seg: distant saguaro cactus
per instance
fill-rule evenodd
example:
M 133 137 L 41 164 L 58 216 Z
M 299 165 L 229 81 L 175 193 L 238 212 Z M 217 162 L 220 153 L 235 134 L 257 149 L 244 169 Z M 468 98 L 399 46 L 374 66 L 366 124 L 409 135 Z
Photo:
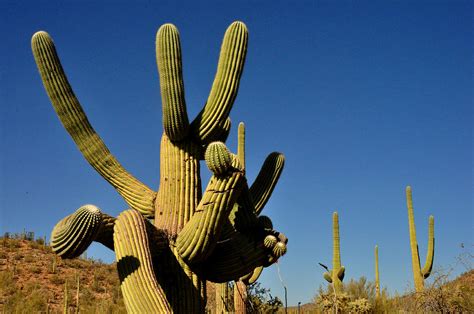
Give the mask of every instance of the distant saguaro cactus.
M 224 143 L 229 133 L 231 124 L 229 114 L 237 94 L 247 49 L 248 34 L 246 26 L 241 22 L 233 22 L 224 35 L 215 79 L 205 106 L 193 121 L 189 123 L 185 101 L 179 33 L 173 24 L 165 24 L 157 31 L 156 50 L 162 100 L 163 133 L 161 141 L 159 190 L 155 192 L 130 174 L 110 152 L 93 128 L 67 80 L 52 40 L 46 32 L 37 32 L 32 39 L 32 49 L 45 88 L 59 118 L 85 158 L 96 171 L 117 190 L 131 208 L 115 218 L 104 213 L 93 205 L 84 205 L 74 213 L 59 221 L 52 231 L 51 246 L 56 253 L 64 258 L 78 257 L 94 240 L 115 251 L 122 292 L 128 312 L 155 313 L 171 312 L 182 313 L 204 312 L 205 303 L 205 281 L 220 282 L 235 280 L 262 266 L 269 266 L 286 252 L 286 237 L 264 223 L 257 216 L 277 180 L 272 174 L 279 171 L 284 159 L 280 153 L 270 154 L 253 184 L 249 187 L 239 158 L 228 150 Z M 199 162 L 203 158 L 213 175 L 206 189 L 202 194 Z
M 412 198 L 412 191 L 410 186 L 406 186 L 406 195 L 408 211 L 409 227 L 410 240 L 410 244 L 412 259 L 412 264 L 414 279 L 415 289 L 418 293 L 424 290 L 424 279 L 428 278 L 431 272 L 433 266 L 434 256 L 434 247 L 435 243 L 434 234 L 434 217 L 431 215 L 429 218 L 428 243 L 428 246 L 425 264 L 423 268 L 421 269 L 418 245 L 416 235 L 416 230 L 414 216 L 414 212 Z
M 380 285 L 379 272 L 378 253 L 378 247 L 376 244 L 374 253 L 375 255 L 375 282 L 376 298 L 379 298 L 380 296 Z
M 345 273 L 345 267 L 341 266 L 340 247 L 339 224 L 338 213 L 334 211 L 333 216 L 333 268 L 324 273 L 323 276 L 328 282 L 333 284 L 334 289 L 337 294 L 341 293 L 343 288 L 342 281 L 344 277 Z

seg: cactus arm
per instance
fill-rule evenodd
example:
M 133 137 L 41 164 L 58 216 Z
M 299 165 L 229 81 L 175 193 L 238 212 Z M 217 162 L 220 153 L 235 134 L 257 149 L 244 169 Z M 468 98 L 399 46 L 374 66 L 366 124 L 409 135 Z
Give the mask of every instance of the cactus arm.
M 269 154 L 264 163 L 257 177 L 254 182 L 250 188 L 250 193 L 255 206 L 255 210 L 258 215 L 260 213 L 270 197 L 277 183 L 283 169 L 285 160 L 283 155 L 277 152 L 272 152 L 274 153 Z
M 209 168 L 214 174 L 202 198 L 194 215 L 179 234 L 176 242 L 176 246 L 181 257 L 188 265 L 204 261 L 210 254 L 214 248 L 220 235 L 224 222 L 237 199 L 245 179 L 241 172 L 232 172 L 231 159 L 231 155 L 223 143 L 216 142 L 209 145 L 206 151 L 206 162 Z
M 434 217 L 430 215 L 429 220 L 428 242 L 428 245 L 426 259 L 425 264 L 422 270 L 421 271 L 424 279 L 428 278 L 431 272 L 433 266 L 434 256 L 434 248 L 435 244 L 434 233 Z
M 150 217 L 153 217 L 153 203 L 156 193 L 126 171 L 110 152 L 89 122 L 67 79 L 61 64 L 51 37 L 45 32 L 41 31 L 34 34 L 32 41 L 32 49 L 44 86 L 56 112 L 63 125 L 71 136 L 85 158 L 94 169 L 112 185 L 131 207 Z
M 332 278 L 330 273 L 332 273 L 332 271 L 328 272 L 324 272 L 323 275 L 324 279 L 330 283 L 332 283 Z
M 246 166 L 245 161 L 245 143 L 246 145 L 245 138 L 245 124 L 241 121 L 238 126 L 238 143 L 237 156 L 244 170 Z
M 345 267 L 343 266 L 341 266 L 338 271 L 336 275 L 337 275 L 338 279 L 341 281 L 343 281 L 345 274 Z
M 102 213 L 95 205 L 84 205 L 75 212 L 59 221 L 53 229 L 51 237 L 51 246 L 54 252 L 63 258 L 74 258 L 80 256 L 88 247 L 94 241 L 100 242 L 110 249 L 114 250 L 112 237 L 114 218 Z
M 121 213 L 117 218 L 114 229 L 114 241 L 116 256 L 117 266 L 121 283 L 121 288 L 127 310 L 127 312 L 134 313 L 170 313 L 171 309 L 166 297 L 165 293 L 157 281 L 154 273 L 148 239 L 146 221 L 137 211 L 132 210 L 128 210 Z
M 258 279 L 263 271 L 264 266 L 260 266 L 256 268 L 251 272 L 245 276 L 241 277 L 240 280 L 241 281 L 247 285 L 249 285 L 255 283 Z
M 247 49 L 248 35 L 246 26 L 241 22 L 234 22 L 228 28 L 224 36 L 219 59 L 217 71 L 215 77 L 206 105 L 191 124 L 194 134 L 201 143 L 205 144 L 217 140 L 216 136 L 221 132 L 220 128 L 222 127 L 229 114 L 238 91 L 239 83 L 243 68 Z
M 156 56 L 160 80 L 160 84 L 162 100 L 163 121 L 164 131 L 171 141 L 178 141 L 187 136 L 189 128 L 189 123 L 187 115 L 182 74 L 182 59 L 179 33 L 175 26 L 171 24 L 165 24 L 159 28 L 156 37 Z
M 286 253 L 287 247 L 287 241 L 283 234 L 271 230 L 266 230 L 259 234 L 244 234 L 236 231 L 231 238 L 218 242 L 212 253 L 203 265 L 197 265 L 196 272 L 208 280 L 214 282 L 223 282 L 237 280 L 251 272 L 256 268 L 261 266 L 267 267 L 276 262 L 282 256 Z M 274 241 L 266 241 L 271 238 Z

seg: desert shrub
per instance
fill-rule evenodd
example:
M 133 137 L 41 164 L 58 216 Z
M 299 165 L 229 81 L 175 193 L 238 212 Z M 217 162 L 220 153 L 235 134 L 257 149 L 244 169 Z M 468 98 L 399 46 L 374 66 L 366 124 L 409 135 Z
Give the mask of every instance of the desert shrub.
M 29 254 L 25 256 L 24 257 L 24 262 L 27 263 L 31 263 L 35 262 L 35 259 L 33 255 Z
M 247 292 L 248 296 L 247 303 L 247 312 L 252 313 L 276 313 L 283 304 L 281 300 L 277 297 L 272 296 L 269 289 L 262 287 L 259 282 L 250 285 Z
M 0 273 L 0 294 L 3 295 L 9 295 L 13 294 L 16 290 L 14 279 L 14 275 L 13 272 L 9 271 L 3 271 L 1 272 Z
M 40 274 L 42 271 L 43 270 L 39 267 L 34 265 L 29 268 L 29 269 L 32 273 L 36 274 Z
M 65 280 L 58 275 L 56 274 L 52 274 L 52 276 L 50 278 L 50 282 L 55 285 L 61 285 L 65 283 Z

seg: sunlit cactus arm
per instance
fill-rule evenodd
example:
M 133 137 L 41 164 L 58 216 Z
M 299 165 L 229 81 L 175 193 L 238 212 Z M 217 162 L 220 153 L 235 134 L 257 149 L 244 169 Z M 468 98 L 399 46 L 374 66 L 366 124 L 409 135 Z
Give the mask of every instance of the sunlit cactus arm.
M 422 274 L 424 279 L 428 278 L 431 273 L 431 271 L 433 266 L 434 256 L 434 248 L 435 244 L 434 233 L 434 217 L 431 215 L 429 218 L 428 242 L 428 245 L 426 259 L 425 264 L 422 270 L 421 271 Z
M 263 271 L 264 266 L 260 266 L 256 268 L 253 271 L 246 275 L 240 278 L 240 282 L 241 281 L 247 285 L 249 285 L 255 283 L 258 279 Z
M 147 233 L 146 221 L 136 210 L 128 210 L 121 213 L 116 221 L 114 229 L 114 239 L 117 267 L 121 284 L 121 288 L 127 310 L 130 313 L 170 313 L 171 309 L 165 293 L 157 281 L 154 271 Z
M 110 152 L 89 122 L 69 83 L 61 64 L 51 37 L 45 32 L 41 31 L 34 34 L 32 41 L 32 49 L 44 86 L 56 112 L 63 125 L 73 139 L 85 158 L 98 173 L 112 185 L 131 207 L 150 217 L 153 216 L 153 203 L 156 193 L 126 171 Z
M 189 123 L 186 108 L 184 88 L 182 73 L 182 60 L 180 39 L 178 30 L 173 24 L 165 24 L 157 31 L 156 42 L 156 56 L 159 74 L 162 100 L 163 120 L 164 131 L 172 141 L 179 141 L 188 135 Z
M 52 232 L 51 237 L 51 247 L 54 252 L 63 258 L 74 258 L 80 256 L 89 246 L 94 241 L 100 242 L 110 249 L 114 250 L 113 243 L 113 226 L 116 219 L 101 212 L 100 209 L 93 205 L 84 205 L 77 210 L 72 214 L 67 216 L 57 223 Z
M 201 142 L 205 144 L 217 140 L 216 136 L 222 132 L 221 128 L 225 123 L 237 95 L 240 79 L 242 73 L 246 55 L 248 38 L 248 34 L 246 26 L 241 22 L 234 22 L 228 28 L 225 34 L 221 48 L 217 70 L 213 84 L 206 104 L 203 109 L 191 124 L 194 136 Z
M 223 143 L 217 142 L 210 144 L 206 152 L 206 162 L 209 168 L 214 174 L 202 198 L 194 215 L 179 234 L 176 242 L 176 246 L 181 257 L 187 264 L 195 264 L 203 261 L 209 256 L 216 245 L 222 229 L 222 227 L 239 195 L 245 179 L 241 173 L 232 169 L 231 155 Z
M 331 269 L 329 272 L 324 272 L 323 274 L 323 278 L 330 283 L 332 283 L 332 277 L 330 273 L 332 273 Z
M 250 192 L 255 208 L 257 214 L 259 214 L 269 199 L 277 183 L 283 169 L 285 160 L 283 155 L 277 152 L 272 152 L 266 159 L 257 177 L 254 182 L 250 188 Z

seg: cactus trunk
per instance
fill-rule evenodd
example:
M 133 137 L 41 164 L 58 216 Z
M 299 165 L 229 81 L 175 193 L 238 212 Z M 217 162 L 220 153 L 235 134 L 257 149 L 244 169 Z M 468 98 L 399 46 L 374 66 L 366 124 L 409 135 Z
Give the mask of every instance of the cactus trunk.
M 216 314 L 224 314 L 229 313 L 229 290 L 228 283 L 217 283 L 219 284 L 215 284 L 215 304 Z
M 339 225 L 338 213 L 334 212 L 333 215 L 333 267 L 332 278 L 334 287 L 337 293 L 342 292 L 342 282 L 338 275 L 338 273 L 341 268 L 340 244 Z
M 236 281 L 234 287 L 234 309 L 236 314 L 243 314 L 247 313 L 246 307 L 247 299 L 247 288 L 246 284 L 241 281 Z

